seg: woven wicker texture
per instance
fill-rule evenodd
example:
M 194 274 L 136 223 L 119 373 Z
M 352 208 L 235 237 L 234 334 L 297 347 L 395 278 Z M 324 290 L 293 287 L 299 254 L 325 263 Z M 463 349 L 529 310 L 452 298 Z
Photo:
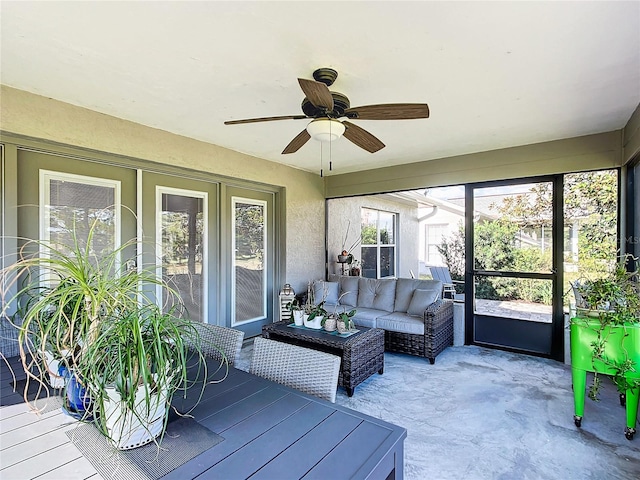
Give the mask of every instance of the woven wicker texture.
M 425 312 L 423 318 L 425 324 L 424 335 L 411 334 L 388 331 L 385 332 L 385 347 L 387 351 L 391 351 L 426 357 L 433 364 L 437 355 L 449 346 L 453 344 L 453 302 L 449 300 L 438 300 L 429 306 Z
M 254 341 L 252 363 L 251 361 L 250 373 L 318 397 L 335 402 L 341 358 L 337 356 L 285 343 L 258 337 Z
M 346 389 L 350 397 L 353 393 L 355 387 L 375 373 L 382 373 L 384 366 L 384 331 L 380 329 L 371 329 L 364 327 L 359 327 L 360 332 L 347 338 L 327 334 L 320 331 L 304 330 L 286 327 L 287 322 L 277 322 L 263 326 L 263 337 L 290 343 L 341 356 L 342 360 L 338 384 Z
M 222 361 L 224 356 L 231 367 L 236 364 L 241 350 L 244 337 L 244 332 L 232 328 L 196 322 L 192 322 L 200 337 L 201 341 L 201 347 L 204 354 L 212 358 Z M 187 340 L 187 344 L 191 343 Z

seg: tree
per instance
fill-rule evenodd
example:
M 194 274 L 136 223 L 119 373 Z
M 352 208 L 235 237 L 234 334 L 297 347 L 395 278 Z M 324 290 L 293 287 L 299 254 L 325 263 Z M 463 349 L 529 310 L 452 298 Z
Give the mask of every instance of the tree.
M 262 206 L 256 205 L 242 204 L 244 205 L 236 207 L 236 236 L 237 248 L 240 255 L 254 257 L 252 256 L 261 255 L 264 244 L 264 214 Z
M 613 170 L 591 172 L 583 172 L 564 175 L 564 211 L 565 223 L 570 224 L 576 222 L 579 226 L 579 254 L 582 259 L 602 259 L 615 262 L 617 247 L 617 172 Z M 505 198 L 501 203 L 491 205 L 501 216 L 525 228 L 550 225 L 552 206 L 552 185 L 549 181 L 535 184 L 528 193 Z
M 534 184 L 529 192 L 504 198 L 501 202 L 492 204 L 491 208 L 499 214 L 499 219 L 475 223 L 474 227 L 475 237 L 475 268 L 481 270 L 545 271 L 551 270 L 551 253 L 534 246 L 524 247 L 518 245 L 519 234 L 526 229 L 550 226 L 552 206 L 552 184 L 548 182 Z M 564 215 L 567 226 L 578 225 L 578 272 L 567 273 L 566 278 L 588 275 L 593 271 L 602 271 L 602 261 L 615 263 L 617 248 L 617 172 L 613 170 L 567 174 L 564 178 Z M 476 292 L 479 298 L 494 299 L 521 299 L 545 303 L 551 303 L 551 282 L 535 280 L 499 278 L 481 278 L 476 285 Z M 457 232 L 444 240 L 438 248 L 452 274 L 464 276 L 464 231 L 461 224 Z

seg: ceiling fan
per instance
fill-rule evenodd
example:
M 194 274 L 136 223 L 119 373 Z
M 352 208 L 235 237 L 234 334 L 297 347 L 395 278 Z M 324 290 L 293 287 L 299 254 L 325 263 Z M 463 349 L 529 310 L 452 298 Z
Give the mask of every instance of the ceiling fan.
M 370 105 L 350 108 L 350 102 L 346 95 L 338 92 L 330 91 L 328 87 L 332 85 L 338 76 L 338 72 L 330 68 L 320 68 L 313 72 L 313 80 L 299 78 L 298 82 L 305 95 L 301 107 L 304 115 L 291 115 L 226 121 L 224 125 L 230 125 L 280 120 L 286 120 L 313 119 L 304 130 L 302 130 L 285 148 L 281 154 L 288 154 L 296 152 L 312 137 L 322 141 L 332 141 L 344 136 L 357 146 L 371 153 L 375 153 L 385 147 L 385 144 L 372 134 L 348 120 L 396 120 L 429 118 L 429 108 L 427 104 L 407 103 Z

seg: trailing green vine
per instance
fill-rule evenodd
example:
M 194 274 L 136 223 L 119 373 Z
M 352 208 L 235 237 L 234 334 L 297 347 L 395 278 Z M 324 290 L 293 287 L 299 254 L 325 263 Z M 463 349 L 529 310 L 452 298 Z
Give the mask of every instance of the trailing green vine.
M 610 375 L 619 392 L 624 395 L 628 390 L 640 389 L 640 381 L 638 367 L 632 356 L 638 352 L 628 352 L 622 340 L 619 345 L 622 360 L 609 358 L 606 353 L 612 333 L 622 330 L 622 339 L 629 336 L 628 328 L 640 326 L 640 290 L 638 284 L 638 259 L 626 254 L 617 264 L 615 270 L 606 277 L 591 281 L 576 282 L 573 286 L 579 313 L 592 318 L 575 318 L 572 322 L 595 332 L 596 337 L 590 344 L 592 369 L 594 373 L 593 381 L 588 390 L 588 397 L 596 402 L 601 385 L 600 372 Z M 597 323 L 593 316 L 593 312 L 597 312 Z M 628 269 L 627 264 L 636 268 Z

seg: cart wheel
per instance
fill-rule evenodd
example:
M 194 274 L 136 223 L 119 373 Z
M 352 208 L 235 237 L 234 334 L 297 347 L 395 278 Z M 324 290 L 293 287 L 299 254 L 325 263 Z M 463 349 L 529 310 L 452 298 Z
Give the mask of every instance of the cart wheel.
M 580 428 L 581 427 L 581 423 L 582 417 L 580 416 L 574 415 L 574 422 L 576 426 Z
M 632 440 L 636 431 L 636 429 L 634 428 L 625 427 L 625 436 L 628 440 Z
M 620 405 L 624 407 L 626 406 L 626 394 L 622 393 L 619 396 Z

